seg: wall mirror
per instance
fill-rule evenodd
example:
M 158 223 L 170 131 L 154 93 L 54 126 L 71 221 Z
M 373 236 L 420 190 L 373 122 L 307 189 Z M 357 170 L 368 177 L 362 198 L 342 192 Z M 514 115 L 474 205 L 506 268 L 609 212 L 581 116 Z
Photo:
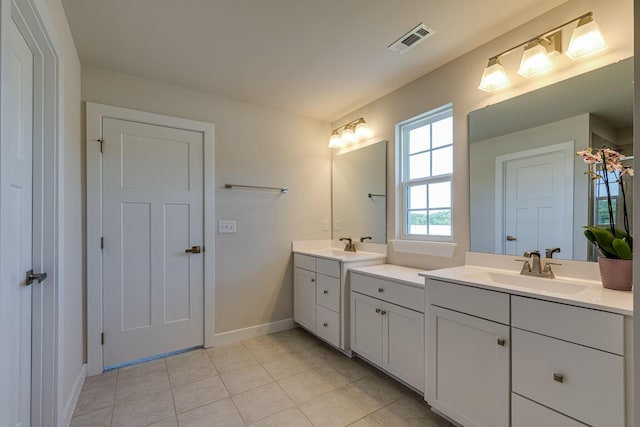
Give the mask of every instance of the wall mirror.
M 362 237 L 372 237 L 367 242 L 386 244 L 386 191 L 387 169 L 387 141 L 382 141 L 348 151 L 339 152 L 334 156 L 332 166 L 332 217 L 333 223 L 332 238 L 337 239 L 348 236 L 356 241 Z
M 595 260 L 595 254 L 583 234 L 583 226 L 597 222 L 598 193 L 585 173 L 587 166 L 574 152 L 589 146 L 608 146 L 619 150 L 628 157 L 633 155 L 633 57 L 469 113 L 469 126 L 471 251 L 516 255 L 522 255 L 523 251 L 538 250 L 545 256 L 545 249 L 560 248 L 557 258 L 581 260 Z M 632 206 L 631 191 L 627 191 L 627 203 Z

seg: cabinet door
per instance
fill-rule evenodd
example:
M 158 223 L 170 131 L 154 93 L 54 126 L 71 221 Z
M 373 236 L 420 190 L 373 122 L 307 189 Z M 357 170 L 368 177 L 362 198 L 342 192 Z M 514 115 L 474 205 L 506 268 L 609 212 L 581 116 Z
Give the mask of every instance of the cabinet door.
M 509 375 L 510 369 L 509 330 L 508 326 L 434 306 L 430 306 L 429 310 L 428 363 L 428 401 L 433 407 L 466 427 L 483 426 L 501 427 L 509 425 L 509 408 L 510 392 Z
M 294 268 L 294 320 L 302 326 L 315 333 L 316 315 L 316 292 L 315 273 L 299 268 Z
M 381 301 L 359 293 L 351 292 L 351 349 L 378 366 L 382 366 L 382 330 L 383 316 L 381 315 L 382 309 L 382 303 Z
M 383 302 L 382 306 L 383 322 L 383 355 L 382 368 L 419 390 L 424 392 L 424 314 L 391 303 Z

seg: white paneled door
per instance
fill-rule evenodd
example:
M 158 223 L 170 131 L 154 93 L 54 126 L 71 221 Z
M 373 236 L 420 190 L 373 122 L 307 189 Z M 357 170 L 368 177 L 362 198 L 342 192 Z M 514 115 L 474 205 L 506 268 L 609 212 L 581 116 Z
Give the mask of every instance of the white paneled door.
M 552 147 L 547 152 L 512 158 L 504 163 L 504 228 L 502 237 L 506 255 L 521 255 L 526 251 L 539 250 L 543 252 L 548 248 L 561 248 L 561 258 L 571 258 L 573 251 L 573 176 L 571 171 L 567 173 L 567 156 L 569 156 L 569 166 L 574 156 L 572 151 L 568 155 L 565 150 Z
M 103 350 L 104 366 L 108 367 L 147 357 L 201 345 L 203 339 L 203 133 L 105 117 L 102 123 L 103 136 L 102 175 L 103 199 L 103 320 L 104 342 Z
M 8 32 L 8 53 L 5 58 L 8 62 L 2 86 L 3 94 L 1 170 L 1 190 L 0 241 L 1 266 L 0 295 L 0 328 L 2 348 L 0 354 L 0 426 L 30 426 L 31 360 L 31 305 L 32 291 L 26 279 L 26 273 L 32 266 L 32 178 L 33 116 L 33 54 L 14 22 L 10 21 Z

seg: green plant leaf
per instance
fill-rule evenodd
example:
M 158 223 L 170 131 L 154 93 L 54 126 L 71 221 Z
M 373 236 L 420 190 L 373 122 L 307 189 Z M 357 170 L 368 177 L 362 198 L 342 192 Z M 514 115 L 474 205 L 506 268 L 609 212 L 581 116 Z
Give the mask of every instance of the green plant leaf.
M 613 240 L 615 238 L 609 229 L 604 229 L 592 226 L 585 226 L 585 236 L 596 245 L 605 257 L 610 258 L 620 258 L 617 254 L 612 245 Z
M 632 252 L 628 242 L 625 240 L 617 238 L 612 241 L 612 246 L 619 258 L 625 260 L 632 260 Z

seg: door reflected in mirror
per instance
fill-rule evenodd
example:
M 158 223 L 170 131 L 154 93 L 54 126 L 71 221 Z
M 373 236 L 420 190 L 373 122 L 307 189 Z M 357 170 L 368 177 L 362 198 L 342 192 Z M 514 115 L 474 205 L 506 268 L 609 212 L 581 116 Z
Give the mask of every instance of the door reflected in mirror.
M 594 260 L 597 255 L 583 234 L 583 226 L 597 223 L 597 191 L 585 173 L 589 167 L 574 153 L 587 147 L 611 147 L 628 156 L 633 155 L 633 57 L 625 60 L 470 113 L 469 126 L 471 251 L 505 254 L 520 256 L 525 251 L 539 250 L 544 255 L 547 249 L 560 248 L 560 252 L 554 252 L 554 257 L 579 260 Z
M 386 213 L 387 141 L 381 141 L 376 143 L 352 150 L 336 154 L 333 159 L 332 168 L 332 217 L 333 223 L 332 236 L 334 240 L 344 237 L 352 238 L 356 242 L 362 238 L 371 237 L 366 242 L 386 244 Z

